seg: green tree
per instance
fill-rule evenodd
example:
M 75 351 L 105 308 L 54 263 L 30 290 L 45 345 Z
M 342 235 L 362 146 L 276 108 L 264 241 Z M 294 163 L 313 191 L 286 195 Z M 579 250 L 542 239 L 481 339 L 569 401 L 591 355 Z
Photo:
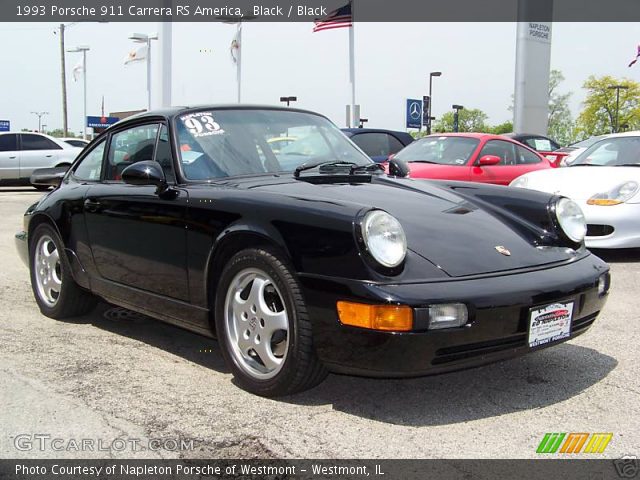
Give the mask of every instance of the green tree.
M 513 122 L 511 121 L 506 121 L 502 123 L 494 126 L 488 127 L 487 132 L 488 133 L 497 134 L 495 135 L 500 135 L 508 133 L 513 132 Z
M 551 70 L 550 74 L 549 91 L 548 133 L 548 135 L 562 145 L 566 145 L 573 142 L 574 138 L 575 127 L 569 106 L 569 102 L 572 92 L 564 93 L 559 93 L 558 88 L 565 78 L 560 70 Z
M 64 132 L 62 129 L 58 128 L 50 131 L 45 132 L 51 136 L 59 138 L 64 137 L 65 137 Z M 75 135 L 73 132 L 69 131 L 67 137 L 74 137 L 75 139 Z
M 640 129 L 640 83 L 627 79 L 619 79 L 609 76 L 600 77 L 590 76 L 582 86 L 588 93 L 583 103 L 584 107 L 577 120 L 577 133 L 579 138 L 587 138 L 591 136 L 610 133 L 615 130 L 616 118 L 616 90 L 608 88 L 615 85 L 620 85 L 628 88 L 620 90 L 619 109 L 619 125 L 622 127 L 626 125 L 626 129 L 633 130 Z
M 482 110 L 476 109 L 464 109 L 459 112 L 459 132 L 485 132 L 488 128 L 486 121 L 488 117 Z M 436 121 L 433 127 L 433 132 L 453 132 L 454 116 L 453 112 L 447 112 Z

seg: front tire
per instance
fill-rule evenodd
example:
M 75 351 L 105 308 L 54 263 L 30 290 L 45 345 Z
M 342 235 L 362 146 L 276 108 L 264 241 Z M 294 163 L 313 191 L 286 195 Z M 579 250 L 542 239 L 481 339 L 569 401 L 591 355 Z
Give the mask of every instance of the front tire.
M 309 389 L 321 382 L 327 375 L 326 370 L 317 357 L 313 346 L 311 325 L 299 285 L 287 263 L 270 249 L 257 248 L 244 250 L 232 257 L 223 270 L 218 287 L 215 312 L 217 333 L 224 359 L 242 388 L 256 394 L 269 397 L 286 395 Z
M 79 287 L 74 280 L 71 274 L 71 270 L 61 241 L 56 231 L 49 224 L 41 224 L 36 227 L 31 235 L 29 251 L 30 257 L 30 270 L 32 290 L 40 310 L 45 316 L 56 319 L 62 319 L 82 315 L 90 312 L 95 306 L 97 301 L 95 296 Z

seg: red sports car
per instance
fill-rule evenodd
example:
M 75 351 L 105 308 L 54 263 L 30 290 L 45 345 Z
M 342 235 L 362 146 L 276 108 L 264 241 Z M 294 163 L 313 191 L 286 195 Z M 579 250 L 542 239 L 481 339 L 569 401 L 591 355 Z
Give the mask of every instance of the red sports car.
M 549 160 L 524 145 L 499 135 L 476 133 L 448 133 L 428 136 L 412 143 L 396 154 L 394 158 L 408 162 L 411 178 L 423 178 L 468 181 L 506 185 L 519 176 L 535 170 L 552 168 Z

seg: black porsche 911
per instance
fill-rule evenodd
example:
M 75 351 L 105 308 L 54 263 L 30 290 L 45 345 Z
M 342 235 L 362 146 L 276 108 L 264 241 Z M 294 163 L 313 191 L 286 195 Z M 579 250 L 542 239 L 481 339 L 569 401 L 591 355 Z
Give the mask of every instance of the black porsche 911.
M 416 376 L 480 365 L 564 342 L 588 330 L 604 306 L 609 288 L 609 266 L 584 248 L 585 221 L 580 208 L 569 199 L 538 192 L 462 182 L 436 182 L 403 178 L 407 166 L 393 160 L 387 175 L 325 117 L 298 109 L 236 105 L 170 109 L 142 114 L 120 122 L 92 142 L 67 172 L 37 171 L 32 181 L 57 186 L 24 214 L 24 231 L 16 235 L 19 251 L 29 267 L 35 300 L 44 315 L 57 319 L 89 313 L 99 298 L 202 334 L 217 337 L 225 360 L 242 388 L 267 397 L 288 394 L 318 385 L 329 371 L 380 377 Z M 296 140 L 274 153 L 269 139 L 286 137 Z

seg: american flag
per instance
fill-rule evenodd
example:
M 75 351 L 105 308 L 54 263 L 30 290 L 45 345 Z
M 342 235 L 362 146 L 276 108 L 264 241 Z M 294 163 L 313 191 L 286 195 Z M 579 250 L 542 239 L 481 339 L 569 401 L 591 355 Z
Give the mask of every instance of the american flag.
M 352 16 L 351 1 L 349 3 L 327 14 L 324 18 L 316 20 L 313 32 L 316 32 L 329 29 L 348 27 L 352 27 Z
M 634 59 L 629 65 L 629 67 L 633 66 L 638 60 L 639 57 L 640 59 L 640 45 L 638 45 L 636 57 Z

